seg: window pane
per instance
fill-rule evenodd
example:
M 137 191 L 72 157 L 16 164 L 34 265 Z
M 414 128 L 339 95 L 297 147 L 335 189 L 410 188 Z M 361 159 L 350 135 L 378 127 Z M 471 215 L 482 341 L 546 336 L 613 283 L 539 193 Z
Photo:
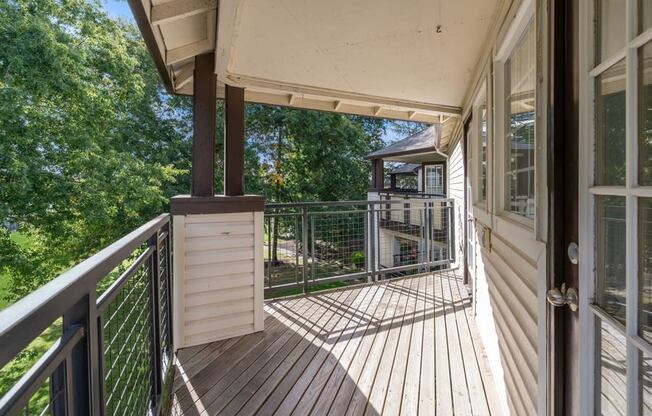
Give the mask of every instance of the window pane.
M 639 334 L 652 344 L 652 198 L 640 198 L 638 204 L 638 258 L 639 262 L 638 266 L 639 290 Z
M 432 166 L 426 166 L 426 193 L 430 194 L 434 194 L 440 196 L 444 196 L 443 177 L 443 165 L 434 165 Z
M 619 415 L 626 416 L 626 353 L 625 340 L 623 336 L 620 332 L 607 323 L 602 322 L 598 319 L 599 324 L 596 330 L 596 352 L 600 352 L 597 358 L 596 373 L 596 400 L 598 401 L 596 408 L 600 415 Z
M 644 32 L 652 26 L 652 3 L 648 0 L 639 0 L 638 4 L 639 24 L 639 33 Z
M 625 64 L 622 60 L 596 78 L 595 124 L 596 136 L 596 154 L 595 179 L 596 185 L 625 185 L 626 162 L 625 143 L 626 120 L 625 107 Z
M 596 65 L 613 55 L 625 46 L 625 20 L 626 0 L 596 0 L 595 4 L 596 40 L 595 44 L 596 46 Z
M 505 64 L 506 107 L 505 111 L 506 115 L 505 168 L 505 209 L 531 219 L 534 217 L 535 118 L 535 80 L 536 58 L 534 25 L 531 23 Z
M 648 416 L 652 416 L 652 357 L 640 352 L 640 361 L 639 365 L 640 371 L 640 389 L 641 397 L 640 401 L 641 415 Z
M 652 185 L 652 61 L 652 43 L 648 43 L 639 50 L 639 120 L 639 130 L 638 134 L 639 146 L 639 170 L 638 175 L 640 185 Z
M 479 165 L 479 201 L 481 202 L 486 201 L 487 181 L 487 112 L 486 105 L 481 106 L 480 144 Z
M 625 198 L 612 196 L 596 196 L 596 250 L 595 257 L 596 269 L 595 302 L 601 306 L 605 311 L 620 321 L 624 323 L 626 306 L 625 295 L 626 282 L 625 255 Z

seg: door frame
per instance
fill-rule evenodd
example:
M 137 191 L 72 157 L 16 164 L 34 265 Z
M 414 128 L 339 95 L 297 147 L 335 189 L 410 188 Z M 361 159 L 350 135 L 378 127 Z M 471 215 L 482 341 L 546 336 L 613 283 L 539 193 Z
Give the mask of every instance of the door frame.
M 471 111 L 464 121 L 463 133 L 461 138 L 461 142 L 463 166 L 463 208 L 462 213 L 463 217 L 462 221 L 464 238 L 463 243 L 464 268 L 463 281 L 465 285 L 470 282 L 468 269 L 469 265 L 468 258 L 468 236 L 469 238 L 468 225 L 468 187 L 467 182 L 469 178 L 468 164 L 468 148 L 469 144 L 467 139 L 470 128 L 473 121 L 473 112 Z
M 548 87 L 546 116 L 547 130 L 548 233 L 547 256 L 547 288 L 559 288 L 564 283 L 569 287 L 579 288 L 579 273 L 577 265 L 570 264 L 566 250 L 570 242 L 579 242 L 578 158 L 579 138 L 579 86 L 577 82 L 579 71 L 578 53 L 579 29 L 578 10 L 579 0 L 549 0 L 548 5 Z M 578 314 L 567 307 L 556 308 L 547 304 L 547 411 L 548 415 L 579 414 L 579 349 Z

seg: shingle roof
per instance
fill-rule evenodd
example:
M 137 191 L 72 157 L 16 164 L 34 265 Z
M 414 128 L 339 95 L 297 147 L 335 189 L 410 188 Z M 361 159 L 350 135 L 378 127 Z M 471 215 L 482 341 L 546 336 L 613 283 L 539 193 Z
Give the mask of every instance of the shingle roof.
M 371 153 L 366 156 L 367 159 L 378 159 L 401 154 L 420 153 L 426 151 L 433 151 L 437 150 L 441 136 L 441 124 L 433 124 L 433 125 L 419 132 L 407 137 L 384 148 Z
M 417 164 L 409 163 L 404 163 L 406 164 L 402 164 L 389 172 L 389 174 L 404 174 L 415 173 L 416 171 L 421 165 Z

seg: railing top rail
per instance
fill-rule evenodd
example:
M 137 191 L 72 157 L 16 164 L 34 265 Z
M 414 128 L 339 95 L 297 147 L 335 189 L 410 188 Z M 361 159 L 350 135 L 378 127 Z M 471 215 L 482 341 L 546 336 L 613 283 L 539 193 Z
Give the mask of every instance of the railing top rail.
M 57 319 L 85 296 L 94 291 L 97 283 L 114 269 L 137 248 L 148 240 L 152 235 L 169 222 L 170 214 L 162 214 L 138 228 L 62 274 L 56 278 L 0 312 L 0 369 L 12 359 L 35 338 Z
M 279 203 L 265 203 L 265 209 L 284 208 L 320 207 L 341 206 L 352 206 L 373 205 L 404 204 L 406 200 L 402 199 L 400 200 L 360 200 L 338 201 L 317 201 L 301 202 Z M 433 197 L 431 198 L 414 198 L 420 202 L 430 202 L 434 201 L 439 202 L 453 202 L 452 198 Z

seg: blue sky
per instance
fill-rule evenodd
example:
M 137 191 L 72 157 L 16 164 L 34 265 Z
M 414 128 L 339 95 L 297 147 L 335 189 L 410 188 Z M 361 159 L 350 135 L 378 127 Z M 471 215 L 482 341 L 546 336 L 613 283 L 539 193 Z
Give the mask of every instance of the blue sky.
M 101 2 L 108 14 L 114 17 L 119 18 L 123 18 L 127 20 L 133 21 L 133 17 L 130 9 L 128 4 L 126 0 L 101 0 Z

